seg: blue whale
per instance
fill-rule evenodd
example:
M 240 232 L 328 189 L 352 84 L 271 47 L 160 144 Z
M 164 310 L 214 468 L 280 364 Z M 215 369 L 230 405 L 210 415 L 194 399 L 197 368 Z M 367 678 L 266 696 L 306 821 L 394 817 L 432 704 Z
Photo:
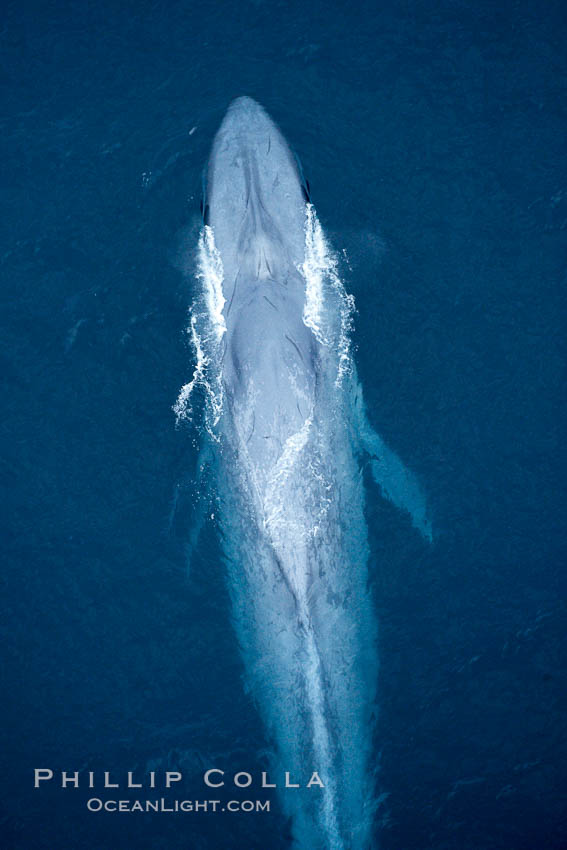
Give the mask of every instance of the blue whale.
M 309 777 L 316 770 L 324 786 L 281 790 L 281 804 L 292 825 L 294 847 L 310 850 L 361 850 L 375 846 L 376 766 L 372 760 L 377 694 L 377 623 L 368 586 L 368 549 L 362 465 L 369 464 L 384 497 L 406 512 L 414 527 L 429 541 L 432 536 L 425 499 L 417 480 L 369 425 L 350 345 L 353 304 L 340 279 L 338 264 L 317 218 L 301 168 L 279 129 L 260 105 L 246 96 L 232 102 L 214 140 L 206 172 L 202 230 L 197 251 L 198 294 L 192 309 L 190 331 L 197 364 L 191 381 L 182 388 L 176 407 L 178 418 L 191 417 L 195 389 L 199 386 L 205 397 L 205 443 L 214 457 L 213 489 L 217 500 L 234 624 L 250 688 L 273 749 L 273 774 Z

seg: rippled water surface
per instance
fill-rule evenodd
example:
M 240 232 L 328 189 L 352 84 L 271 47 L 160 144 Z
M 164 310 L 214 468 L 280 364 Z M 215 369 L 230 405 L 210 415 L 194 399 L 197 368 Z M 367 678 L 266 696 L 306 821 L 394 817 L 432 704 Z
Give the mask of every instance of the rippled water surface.
M 375 828 L 383 850 L 560 850 L 566 843 L 565 596 L 564 297 L 567 215 L 565 11 L 561 2 L 343 2 L 8 3 L 2 29 L 2 197 L 3 529 L 3 814 L 0 843 L 5 848 L 168 848 L 257 850 L 289 848 L 289 829 L 274 797 L 270 815 L 88 814 L 89 789 L 33 788 L 32 769 L 184 772 L 183 797 L 202 799 L 202 768 L 217 765 L 259 773 L 268 747 L 243 677 L 231 625 L 215 518 L 208 518 L 199 541 L 192 539 L 197 436 L 176 426 L 172 406 L 193 365 L 186 330 L 192 286 L 179 270 L 198 241 L 201 176 L 213 135 L 232 97 L 248 93 L 268 109 L 301 159 L 319 218 L 343 261 L 346 287 L 356 300 L 354 351 L 372 424 L 417 474 L 427 491 L 438 539 L 428 548 L 369 482 L 370 569 L 380 632 L 379 729 L 374 752 L 384 799 Z

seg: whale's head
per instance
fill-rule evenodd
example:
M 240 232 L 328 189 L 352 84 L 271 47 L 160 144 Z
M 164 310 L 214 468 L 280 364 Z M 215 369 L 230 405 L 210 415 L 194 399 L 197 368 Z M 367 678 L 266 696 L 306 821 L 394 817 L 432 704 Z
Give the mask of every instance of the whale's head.
M 230 106 L 214 139 L 204 182 L 203 215 L 205 223 L 212 227 L 216 246 L 220 253 L 227 276 L 232 279 L 246 268 L 246 274 L 261 278 L 286 275 L 286 268 L 293 268 L 302 261 L 304 246 L 305 207 L 308 195 L 308 189 L 297 160 L 278 128 L 264 109 L 250 97 L 238 97 Z
M 222 381 L 232 418 L 246 442 L 248 456 L 254 467 L 257 487 L 265 486 L 287 441 L 304 426 L 313 405 L 315 381 L 315 338 L 304 320 L 306 283 L 303 271 L 306 252 L 307 194 L 298 162 L 279 129 L 261 106 L 249 97 L 240 97 L 231 104 L 214 139 L 205 178 L 204 222 L 211 232 L 206 233 L 207 246 L 215 252 L 214 261 L 222 260 L 222 283 L 224 328 L 222 362 Z

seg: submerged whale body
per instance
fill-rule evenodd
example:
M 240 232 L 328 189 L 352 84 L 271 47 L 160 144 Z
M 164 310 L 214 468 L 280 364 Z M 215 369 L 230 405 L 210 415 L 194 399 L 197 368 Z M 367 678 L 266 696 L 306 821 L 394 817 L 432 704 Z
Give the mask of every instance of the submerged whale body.
M 215 137 L 208 166 L 198 258 L 199 294 L 193 306 L 190 330 L 197 364 L 191 381 L 182 388 L 176 407 L 178 418 L 191 417 L 194 392 L 199 386 L 206 396 L 205 431 L 215 457 L 214 488 L 218 504 L 234 623 L 250 688 L 274 750 L 274 768 L 296 775 L 318 771 L 324 786 L 281 791 L 281 804 L 292 823 L 294 847 L 312 850 L 364 850 L 374 846 L 375 776 L 372 754 L 377 677 L 376 622 L 367 583 L 368 550 L 361 459 L 368 461 L 384 496 L 409 514 L 415 528 L 431 540 L 425 500 L 417 481 L 368 424 L 350 348 L 352 302 L 341 282 L 336 261 L 324 237 L 299 165 L 278 128 L 259 104 L 245 96 L 232 103 Z

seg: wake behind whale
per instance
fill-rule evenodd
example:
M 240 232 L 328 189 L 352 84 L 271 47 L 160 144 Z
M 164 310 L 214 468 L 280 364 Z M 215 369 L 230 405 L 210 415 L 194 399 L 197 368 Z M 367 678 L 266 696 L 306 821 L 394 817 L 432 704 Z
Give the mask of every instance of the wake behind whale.
M 415 479 L 368 425 L 350 346 L 353 299 L 346 293 L 299 167 L 284 138 L 264 110 L 248 97 L 232 103 L 214 141 L 209 162 L 197 259 L 198 292 L 191 310 L 190 333 L 197 364 L 192 378 L 181 390 L 175 408 L 178 419 L 191 418 L 196 390 L 204 391 L 206 443 L 214 455 L 214 492 L 217 499 L 234 624 L 250 687 L 274 748 L 275 768 L 298 775 L 318 771 L 325 787 L 281 792 L 281 805 L 292 820 L 295 846 L 307 850 L 361 850 L 374 845 L 375 777 L 371 758 L 378 663 L 376 644 L 377 626 L 367 582 L 368 549 L 361 462 L 366 457 L 384 496 L 410 513 L 415 528 L 431 539 L 424 497 Z

